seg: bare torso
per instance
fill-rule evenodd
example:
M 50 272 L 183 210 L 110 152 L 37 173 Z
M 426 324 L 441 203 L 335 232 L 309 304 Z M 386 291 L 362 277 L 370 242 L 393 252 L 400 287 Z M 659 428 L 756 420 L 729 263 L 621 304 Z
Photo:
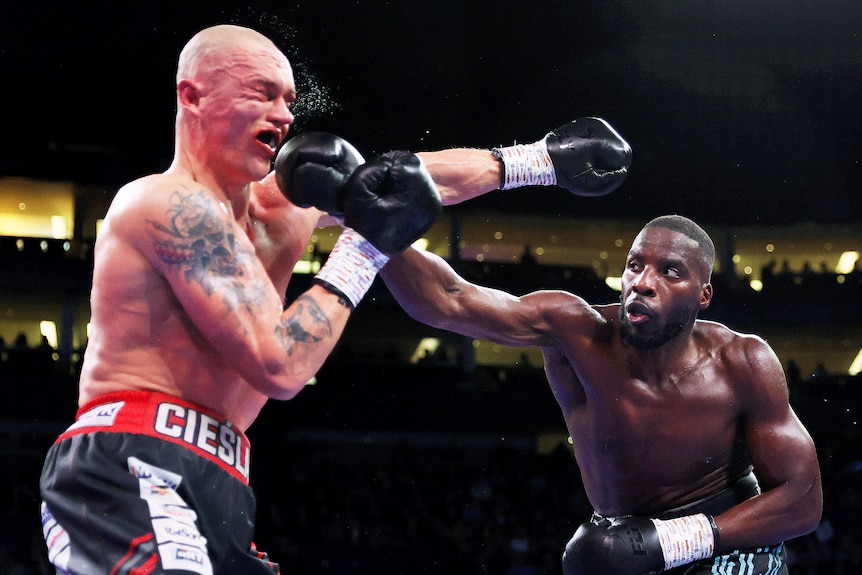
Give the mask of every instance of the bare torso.
M 97 242 L 91 302 L 92 308 L 91 331 L 80 382 L 79 403 L 83 404 L 105 393 L 126 390 L 150 390 L 168 393 L 209 408 L 225 416 L 242 429 L 248 429 L 268 398 L 247 384 L 233 366 L 231 357 L 217 351 L 201 336 L 168 283 L 129 238 L 141 233 L 126 229 L 129 224 L 128 210 L 136 210 L 137 196 L 156 186 L 164 185 L 168 176 L 160 175 L 142 179 L 129 185 L 119 193 L 105 220 Z M 295 263 L 299 260 L 320 215 L 316 210 L 303 210 L 287 202 L 269 179 L 253 186 L 248 214 L 236 222 L 236 237 L 260 260 L 279 292 L 283 294 Z
M 679 506 L 708 496 L 736 481 L 748 471 L 750 463 L 742 444 L 741 431 L 745 405 L 739 389 L 727 367 L 742 337 L 717 324 L 698 320 L 692 335 L 692 351 L 665 376 L 653 377 L 640 372 L 616 334 L 618 306 L 597 307 L 606 322 L 588 347 L 581 339 L 561 337 L 560 350 L 545 348 L 546 370 L 550 384 L 563 412 L 588 497 L 598 512 L 605 515 L 646 514 Z

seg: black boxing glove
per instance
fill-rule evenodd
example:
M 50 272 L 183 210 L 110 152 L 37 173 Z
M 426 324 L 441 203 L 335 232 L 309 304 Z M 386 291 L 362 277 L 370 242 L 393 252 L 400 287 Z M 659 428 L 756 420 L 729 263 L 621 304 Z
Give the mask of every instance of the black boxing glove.
M 623 183 L 632 160 L 632 149 L 608 122 L 600 118 L 586 117 L 577 119 L 550 132 L 542 139 L 532 144 L 495 148 L 491 152 L 503 163 L 502 190 L 528 185 L 557 185 L 579 196 L 601 196 L 610 193 Z
M 313 206 L 338 218 L 343 217 L 343 188 L 349 177 L 358 166 L 363 163 L 364 159 L 357 149 L 344 139 L 326 132 L 310 132 L 291 137 L 279 150 L 274 163 L 277 184 L 282 193 L 295 205 L 305 208 Z
M 650 575 L 698 560 L 712 557 L 718 545 L 718 532 L 712 517 L 703 513 L 666 520 L 629 516 L 610 519 L 596 518 L 578 528 L 567 545 L 562 559 L 564 575 Z
M 395 151 L 387 153 L 357 168 L 344 187 L 344 220 L 345 228 L 325 263 L 315 277 L 315 281 L 341 297 L 354 309 L 371 286 L 379 270 L 388 262 L 389 256 L 404 250 L 428 230 L 442 209 L 441 197 L 433 181 L 418 156 L 408 152 Z
M 344 205 L 344 224 L 356 230 L 384 254 L 391 255 L 401 252 L 426 233 L 442 210 L 442 201 L 438 190 L 425 166 L 415 154 L 403 151 L 393 151 L 382 155 L 357 168 L 351 176 L 345 186 Z

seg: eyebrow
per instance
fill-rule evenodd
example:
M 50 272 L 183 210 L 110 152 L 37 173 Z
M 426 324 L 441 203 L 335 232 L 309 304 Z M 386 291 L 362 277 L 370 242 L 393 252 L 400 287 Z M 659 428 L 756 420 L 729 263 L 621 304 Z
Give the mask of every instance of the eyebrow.
M 251 85 L 260 85 L 266 88 L 267 90 L 275 92 L 280 92 L 278 88 L 278 83 L 261 77 L 257 77 L 251 80 Z M 296 100 L 297 94 L 295 89 L 290 89 L 285 93 L 285 97 L 291 102 Z
M 691 266 L 685 263 L 685 260 L 678 258 L 662 258 L 657 261 L 663 267 L 672 267 L 684 269 L 690 271 Z M 634 250 L 630 250 L 626 258 L 626 262 L 627 262 L 633 259 L 645 259 L 642 253 Z

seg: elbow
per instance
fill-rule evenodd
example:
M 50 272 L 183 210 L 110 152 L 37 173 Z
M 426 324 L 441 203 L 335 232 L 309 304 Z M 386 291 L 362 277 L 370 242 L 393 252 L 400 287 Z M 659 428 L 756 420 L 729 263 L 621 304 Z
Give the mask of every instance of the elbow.
M 804 536 L 816 530 L 819 526 L 822 518 L 823 510 L 823 494 L 819 473 L 817 477 L 813 478 L 804 494 L 797 501 L 793 506 L 795 513 L 795 520 L 790 523 L 795 527 L 788 538 Z
M 811 486 L 807 498 L 808 500 L 803 507 L 806 509 L 804 526 L 805 534 L 810 533 L 817 529 L 821 522 L 823 511 L 823 496 L 821 484 L 819 477 Z
M 314 375 L 305 369 L 291 369 L 282 361 L 274 361 L 264 366 L 263 374 L 251 385 L 258 391 L 271 399 L 283 401 L 291 400 L 304 388 Z

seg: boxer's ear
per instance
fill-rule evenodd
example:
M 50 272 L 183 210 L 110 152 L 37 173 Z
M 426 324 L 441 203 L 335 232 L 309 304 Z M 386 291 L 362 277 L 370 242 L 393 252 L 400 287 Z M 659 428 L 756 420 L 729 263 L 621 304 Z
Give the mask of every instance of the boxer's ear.
M 699 307 L 702 310 L 707 308 L 710 304 L 713 294 L 713 289 L 711 283 L 707 283 L 702 285 Z

